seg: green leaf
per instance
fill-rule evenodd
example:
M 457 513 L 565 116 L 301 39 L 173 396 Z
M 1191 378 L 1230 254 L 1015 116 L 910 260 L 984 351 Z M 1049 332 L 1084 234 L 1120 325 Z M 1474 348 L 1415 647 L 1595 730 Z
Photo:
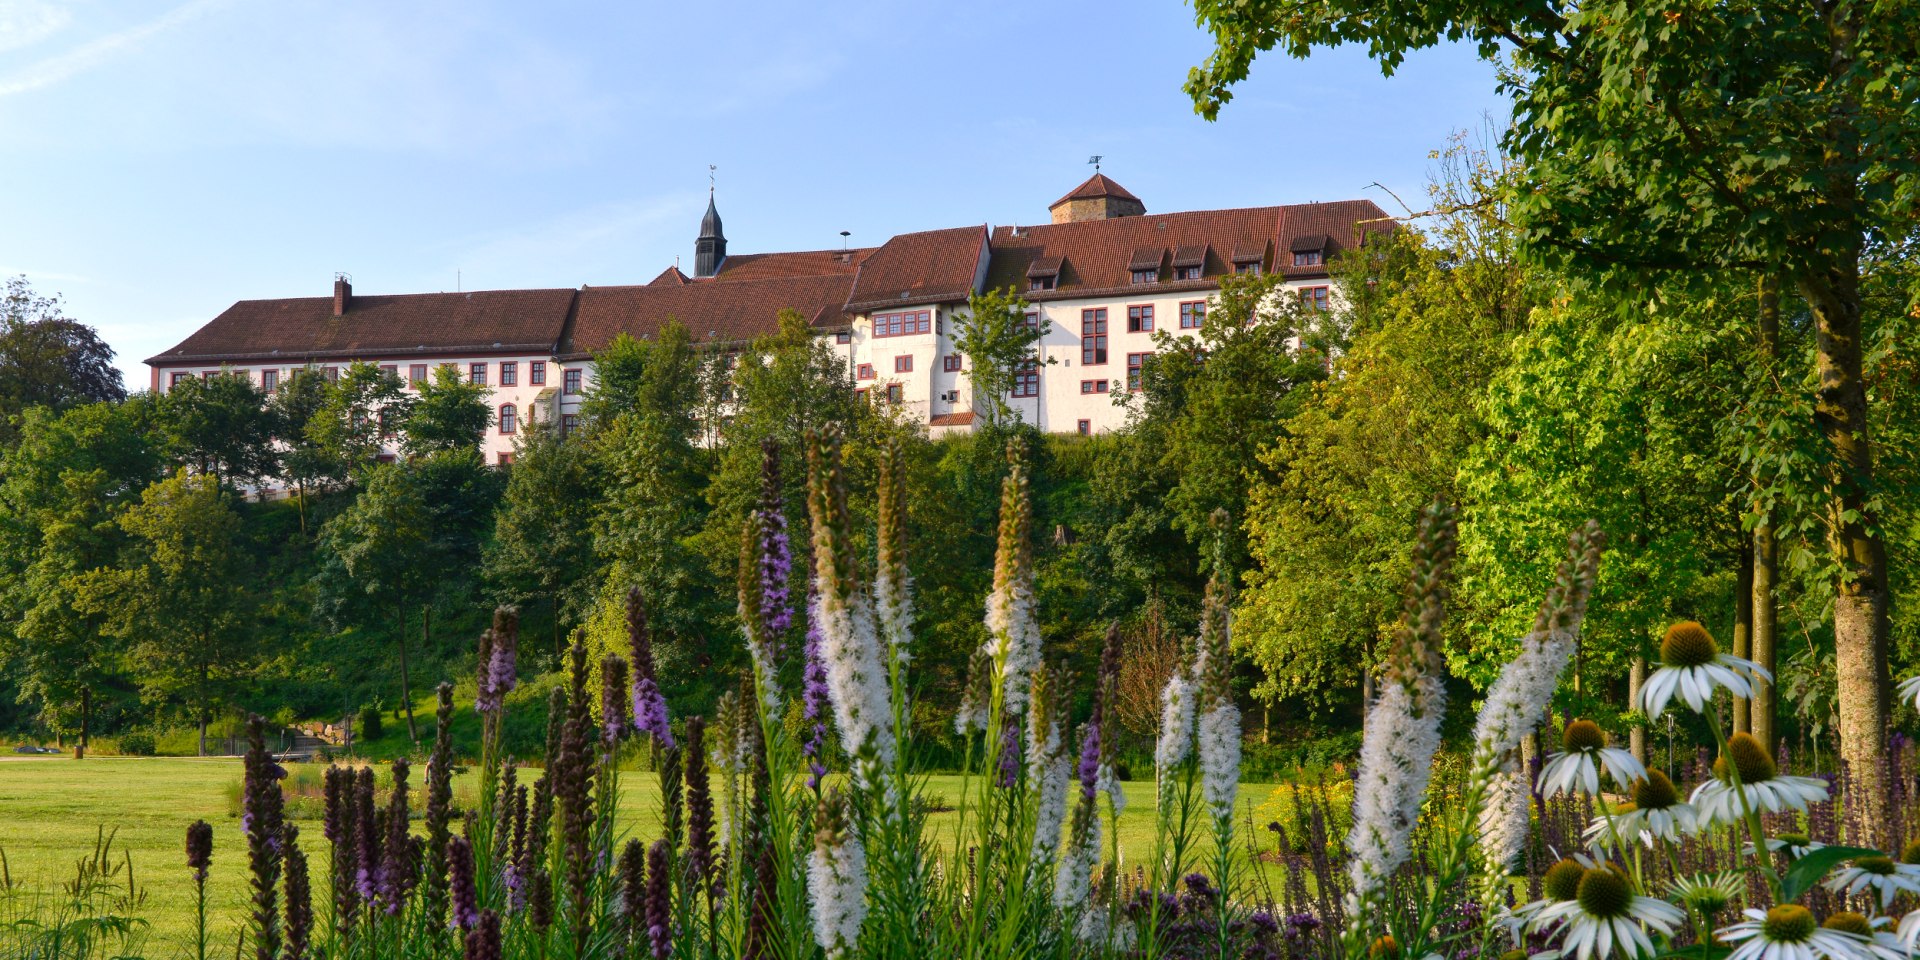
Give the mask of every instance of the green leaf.
M 1782 899 L 1787 902 L 1796 901 L 1823 878 L 1831 869 L 1844 861 L 1860 857 L 1886 855 L 1877 849 L 1839 846 L 1828 846 L 1812 852 L 1794 861 L 1782 879 Z
M 1673 949 L 1657 955 L 1653 960 L 1722 960 L 1732 953 L 1732 948 L 1721 946 L 1715 946 L 1704 948 L 1697 946 Z

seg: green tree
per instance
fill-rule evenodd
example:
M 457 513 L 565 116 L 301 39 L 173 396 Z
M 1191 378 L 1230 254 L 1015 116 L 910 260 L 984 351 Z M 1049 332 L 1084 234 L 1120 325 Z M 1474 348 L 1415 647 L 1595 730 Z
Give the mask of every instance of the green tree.
M 80 587 L 80 610 L 104 618 L 108 631 L 127 642 L 138 682 L 151 698 L 185 697 L 191 704 L 199 732 L 199 751 L 205 754 L 207 726 L 216 705 L 226 699 L 248 670 L 251 636 L 247 614 L 253 600 L 244 574 L 249 565 L 242 534 L 242 521 L 230 497 L 212 476 L 182 470 L 145 488 L 137 505 L 130 506 L 116 521 L 133 541 L 120 566 L 89 572 Z
M 1619 0 L 1577 7 L 1493 5 L 1465 0 L 1197 0 L 1196 13 L 1214 35 L 1216 49 L 1186 84 L 1201 114 L 1214 117 L 1259 52 L 1278 47 L 1295 56 L 1342 43 L 1363 43 L 1390 75 L 1408 51 L 1463 38 L 1506 67 L 1501 84 L 1516 97 L 1507 147 L 1525 168 L 1512 210 L 1534 252 L 1550 262 L 1597 270 L 1607 279 L 1644 286 L 1644 272 L 1687 268 L 1723 276 L 1727 270 L 1764 271 L 1796 290 L 1812 311 L 1820 384 L 1812 416 L 1828 446 L 1827 544 L 1832 574 L 1843 758 L 1860 771 L 1877 771 L 1889 714 L 1888 654 L 1890 581 L 1884 525 L 1889 507 L 1876 475 L 1864 349 L 1881 317 L 1868 316 L 1862 287 L 1871 245 L 1909 243 L 1920 190 L 1920 120 L 1910 106 L 1920 95 L 1920 35 L 1906 27 L 1920 12 L 1909 3 L 1808 5 L 1775 0 L 1733 7 Z
M 452 367 L 440 366 L 428 381 L 420 386 L 418 394 L 405 413 L 403 447 L 408 456 L 422 456 L 434 453 L 477 450 L 487 429 L 494 421 L 488 402 L 489 392 L 485 386 L 469 382 Z
M 966 312 L 954 315 L 954 346 L 966 360 L 974 398 L 975 411 L 991 423 L 1000 423 L 1018 415 L 1008 402 L 1017 374 L 1031 364 L 1037 363 L 1035 348 L 1051 326 L 1043 317 L 1036 325 L 1028 322 L 1029 304 L 1012 289 L 970 294 Z
M 20 443 L 0 458 L 0 665 L 0 673 L 13 683 L 20 703 L 32 705 L 40 722 L 55 732 L 73 731 L 81 690 L 121 686 L 125 673 L 117 645 L 103 642 L 107 617 L 82 604 L 79 591 L 88 572 L 116 565 L 129 536 L 114 520 L 161 474 L 164 461 L 151 420 L 151 403 L 145 396 L 121 403 L 95 403 L 56 414 L 48 407 L 30 408 L 21 418 Z
M 519 434 L 500 509 L 495 515 L 493 536 L 484 549 L 485 578 L 495 601 L 524 604 L 539 597 L 552 605 L 555 652 L 559 657 L 562 621 L 580 622 L 589 614 L 597 562 L 592 535 L 594 511 L 601 487 L 590 448 L 576 437 L 561 437 L 555 425 L 529 421 Z
M 274 418 L 265 393 L 243 374 L 223 371 L 221 375 L 183 379 L 162 395 L 158 407 L 161 423 L 174 449 L 176 459 L 195 470 L 215 477 L 222 486 L 232 490 L 275 474 L 278 466 L 274 445 Z
M 36 294 L 24 276 L 9 278 L 0 297 L 0 450 L 11 445 L 18 435 L 14 419 L 31 406 L 47 406 L 59 411 L 90 402 L 123 400 L 127 394 L 113 361 L 114 353 L 92 328 L 66 317 L 59 295 L 49 297 Z
M 337 475 L 346 476 L 375 461 L 387 440 L 406 421 L 410 403 L 398 376 L 368 363 L 356 362 L 336 381 L 328 385 L 325 402 L 307 422 L 306 434 Z
M 292 485 L 302 534 L 308 529 L 308 497 L 311 492 L 341 481 L 345 476 L 341 463 L 328 454 L 314 436 L 326 432 L 315 428 L 315 423 L 327 407 L 330 384 L 318 371 L 308 368 L 294 371 L 269 400 L 268 407 L 281 466 L 280 478 Z
M 371 466 L 362 473 L 362 489 L 350 506 L 327 521 L 320 530 L 321 548 L 337 562 L 336 576 L 321 575 L 320 599 L 328 619 L 340 627 L 360 604 L 393 614 L 401 702 L 405 705 L 410 739 L 418 740 L 412 709 L 407 631 L 407 609 L 425 591 L 440 569 L 429 556 L 432 541 L 431 512 L 416 475 L 407 464 L 389 463 Z

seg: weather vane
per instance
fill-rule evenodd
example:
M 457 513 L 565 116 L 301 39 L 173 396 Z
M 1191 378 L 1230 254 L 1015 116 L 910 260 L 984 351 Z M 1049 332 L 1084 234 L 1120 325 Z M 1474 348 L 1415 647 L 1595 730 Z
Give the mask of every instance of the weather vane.
M 1097 174 L 1100 170 L 1100 164 L 1103 158 L 1102 155 L 1093 155 L 1087 162 L 1095 167 Z
M 710 196 L 713 195 L 715 188 L 715 174 L 717 169 L 717 165 L 709 164 L 709 178 Z

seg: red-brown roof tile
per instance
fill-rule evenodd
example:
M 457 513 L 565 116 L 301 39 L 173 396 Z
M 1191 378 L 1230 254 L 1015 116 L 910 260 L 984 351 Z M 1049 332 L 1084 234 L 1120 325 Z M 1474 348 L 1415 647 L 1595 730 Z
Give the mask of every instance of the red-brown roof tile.
M 684 285 L 589 287 L 580 290 L 577 315 L 561 354 L 569 359 L 598 351 L 623 332 L 639 338 L 654 338 L 669 319 L 678 319 L 698 341 L 742 342 L 777 331 L 780 310 L 795 308 L 815 327 L 830 327 L 845 323 L 843 308 L 852 279 L 843 275 L 692 283 Z
M 878 248 L 856 248 L 847 250 L 828 250 L 730 255 L 722 261 L 715 279 L 720 281 L 753 280 L 806 276 L 851 275 L 858 270 L 862 262 Z
M 239 301 L 176 346 L 145 361 L 150 364 L 261 361 L 280 357 L 294 362 L 308 358 L 351 359 L 405 353 L 479 352 L 501 350 L 549 351 L 561 337 L 576 292 L 569 288 L 396 295 L 352 295 L 344 316 L 333 316 L 333 297 Z
M 1157 214 L 1065 223 L 995 228 L 991 240 L 992 258 L 987 283 L 989 290 L 1013 287 L 1031 300 L 1050 300 L 1142 290 L 1131 282 L 1131 267 L 1139 250 L 1175 248 L 1182 261 L 1191 258 L 1198 247 L 1202 281 L 1162 281 L 1151 288 L 1173 292 L 1217 287 L 1219 275 L 1233 272 L 1233 261 L 1245 255 L 1269 264 L 1269 251 L 1288 249 L 1295 235 L 1326 234 L 1328 255 L 1359 243 L 1362 233 L 1391 229 L 1384 212 L 1369 200 L 1356 201 Z M 1065 261 L 1054 290 L 1027 291 L 1031 265 L 1043 261 Z M 1290 259 L 1276 267 L 1288 276 L 1325 276 L 1325 267 L 1292 269 Z
M 976 414 L 972 411 L 964 411 L 931 415 L 927 424 L 931 427 L 966 426 L 974 423 Z
M 859 269 L 846 307 L 853 312 L 901 303 L 938 303 L 964 300 L 976 290 L 975 283 L 986 248 L 987 231 L 984 225 L 897 235 L 869 255 Z
M 1138 198 L 1116 182 L 1102 174 L 1096 173 L 1091 177 L 1066 195 L 1049 205 L 1049 209 L 1071 200 L 1084 199 L 1096 199 L 1106 197 L 1142 202 Z

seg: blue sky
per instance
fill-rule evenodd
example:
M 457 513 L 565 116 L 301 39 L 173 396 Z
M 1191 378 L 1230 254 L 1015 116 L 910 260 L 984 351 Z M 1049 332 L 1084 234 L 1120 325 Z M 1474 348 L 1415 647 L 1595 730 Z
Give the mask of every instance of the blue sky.
M 327 295 L 334 271 L 350 272 L 360 293 L 640 283 L 691 252 L 712 163 L 732 252 L 838 247 L 844 229 L 859 246 L 895 233 L 965 224 L 1043 221 L 1047 204 L 1089 175 L 1088 155 L 1156 212 L 1369 196 L 1392 208 L 1376 180 L 1417 203 L 1436 149 L 1450 132 L 1505 114 L 1489 69 L 1460 47 L 1416 54 L 1391 81 L 1353 48 L 1301 60 L 1268 56 L 1216 124 L 1196 118 L 1179 84 L 1210 47 L 1181 2 L 756 3 L 379 2 L 296 0 L 0 0 L 0 272 L 66 295 L 69 314 L 101 329 L 136 389 L 148 384 L 142 363 L 238 299 Z

